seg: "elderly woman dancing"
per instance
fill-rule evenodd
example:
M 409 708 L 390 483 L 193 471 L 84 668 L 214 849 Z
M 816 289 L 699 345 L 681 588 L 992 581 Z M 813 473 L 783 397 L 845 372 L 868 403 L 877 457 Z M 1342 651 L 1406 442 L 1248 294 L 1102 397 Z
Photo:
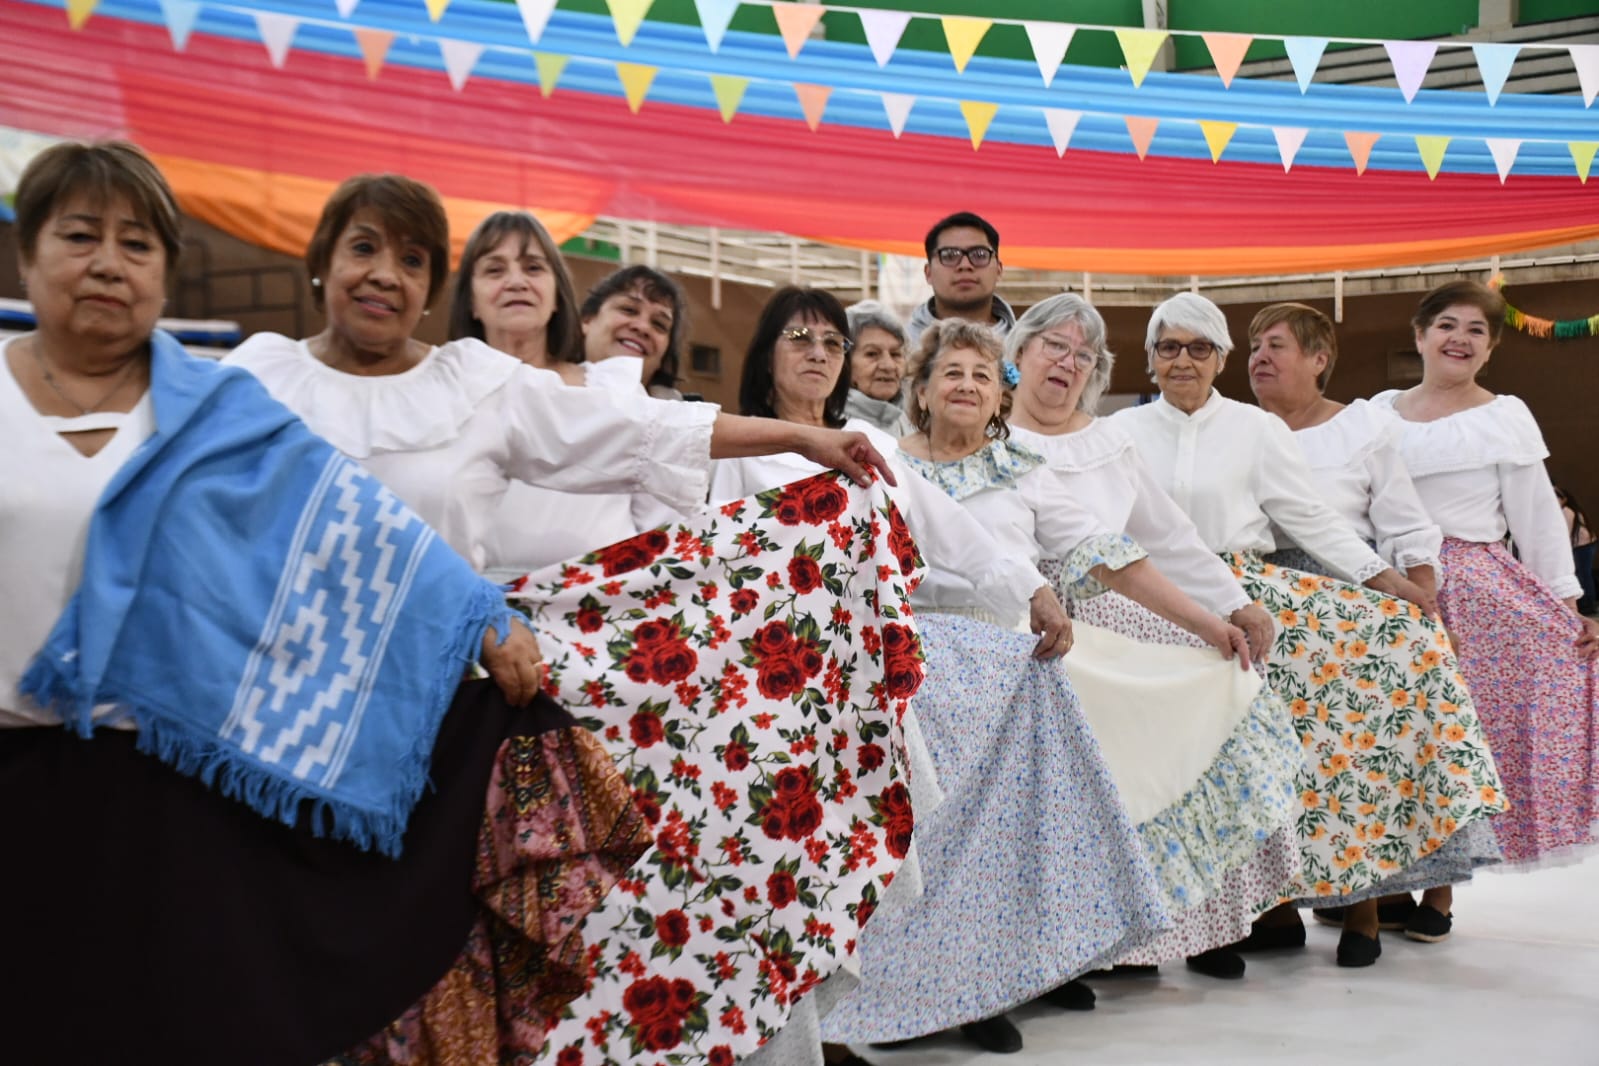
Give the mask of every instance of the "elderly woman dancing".
M 1414 341 L 1423 363 L 1423 382 L 1409 390 L 1384 392 L 1372 401 L 1401 418 L 1403 457 L 1424 505 L 1445 536 L 1440 556 L 1445 575 L 1439 602 L 1505 781 L 1512 809 L 1492 822 L 1508 865 L 1527 868 L 1577 859 L 1590 851 L 1599 821 L 1599 663 L 1599 625 L 1575 611 L 1580 590 L 1558 502 L 1542 462 L 1549 453 L 1529 408 L 1517 397 L 1494 394 L 1477 381 L 1499 341 L 1506 311 L 1502 296 L 1479 283 L 1461 281 L 1441 286 L 1424 296 L 1413 319 Z M 1433 916 L 1430 928 L 1447 934 L 1449 914 Z M 1513 537 L 1519 559 L 1503 545 L 1507 534 Z
M 1252 655 L 1264 660 L 1273 636 L 1273 621 L 1242 589 L 1230 568 L 1205 547 L 1191 521 L 1159 487 L 1128 436 L 1111 421 L 1094 417 L 1098 399 L 1109 382 L 1113 363 L 1100 313 L 1079 296 L 1064 293 L 1039 302 L 1019 319 L 1005 346 L 1019 373 L 1010 416 L 1013 440 L 1042 454 L 1071 487 L 1075 498 L 1110 528 L 1122 531 L 1149 553 L 1151 563 L 1215 616 L 1228 618 L 1249 634 Z M 1190 968 L 1218 977 L 1241 976 L 1245 963 L 1228 946 L 1245 937 L 1264 902 L 1274 901 L 1299 868 L 1293 811 L 1258 784 L 1273 774 L 1293 781 L 1301 761 L 1300 745 L 1285 706 L 1268 688 L 1240 706 L 1190 687 L 1160 708 L 1168 714 L 1209 717 L 1237 734 L 1215 752 L 1190 801 L 1185 847 L 1211 875 L 1178 902 L 1184 918 L 1177 929 L 1121 960 L 1125 966 L 1152 966 L 1187 954 Z M 1133 641 L 1145 640 L 1138 622 L 1151 616 L 1141 611 L 1106 612 L 1112 630 Z M 1125 723 L 1122 698 L 1102 707 L 1103 723 L 1091 701 L 1084 704 L 1101 737 Z M 1097 630 L 1078 619 L 1079 648 L 1068 662 L 1068 671 L 1093 659 L 1095 649 L 1080 644 Z M 1135 645 L 1144 678 L 1161 653 L 1145 645 Z M 1146 733 L 1145 747 L 1172 733 L 1159 720 Z M 1081 617 L 1095 601 L 1079 595 L 1072 604 Z M 1168 841 L 1151 841 L 1165 853 Z M 1255 831 L 1269 830 L 1262 844 Z
M 1145 345 L 1160 399 L 1111 416 L 1132 438 L 1161 485 L 1190 517 L 1207 545 L 1230 562 L 1246 591 L 1275 615 L 1280 627 L 1267 667 L 1270 684 L 1289 705 L 1305 748 L 1299 829 L 1304 870 L 1290 895 L 1313 900 L 1383 893 L 1379 882 L 1436 852 L 1460 829 L 1505 807 L 1498 775 L 1445 634 L 1428 615 L 1429 596 L 1388 565 L 1323 501 L 1290 430 L 1275 415 L 1220 397 L 1212 384 L 1232 346 L 1222 311 L 1200 295 L 1184 293 L 1154 309 Z M 1370 966 L 1381 953 L 1376 914 L 1364 909 L 1346 914 L 1337 957 L 1342 966 Z M 1303 927 L 1292 907 L 1264 915 L 1245 947 L 1303 944 Z M 1260 558 L 1277 547 L 1274 524 L 1337 576 L 1278 567 Z

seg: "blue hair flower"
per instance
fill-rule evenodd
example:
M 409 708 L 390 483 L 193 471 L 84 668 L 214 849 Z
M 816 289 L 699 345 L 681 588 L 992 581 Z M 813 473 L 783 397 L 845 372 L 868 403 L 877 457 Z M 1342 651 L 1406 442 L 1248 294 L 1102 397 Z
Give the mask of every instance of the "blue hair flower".
M 1002 372 L 1006 385 L 1013 388 L 1019 385 L 1021 377 L 1018 367 L 1014 363 L 1007 359 L 1001 361 Z

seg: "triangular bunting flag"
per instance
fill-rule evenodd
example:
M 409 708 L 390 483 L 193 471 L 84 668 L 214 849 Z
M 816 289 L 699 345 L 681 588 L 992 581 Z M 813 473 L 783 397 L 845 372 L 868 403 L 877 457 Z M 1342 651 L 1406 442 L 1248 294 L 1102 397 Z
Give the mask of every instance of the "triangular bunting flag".
M 606 0 L 618 39 L 624 47 L 630 46 L 646 15 L 653 0 Z
M 279 68 L 283 66 L 299 22 L 298 18 L 277 13 L 257 12 L 255 16 L 259 34 L 268 52 L 272 65 Z
M 1431 181 L 1435 179 L 1441 168 L 1447 148 L 1451 138 L 1447 136 L 1435 135 L 1416 135 L 1415 140 L 1418 151 Z
M 1585 184 L 1588 178 L 1592 162 L 1599 147 L 1599 142 L 1569 142 L 1568 147 L 1576 167 L 1581 182 Z
M 712 74 L 710 80 L 718 107 L 724 122 L 730 123 L 751 80 L 746 77 Z
M 944 16 L 941 20 L 948 48 L 957 71 L 963 72 L 984 37 L 993 24 L 991 19 L 964 16 Z
M 1379 138 L 1381 134 L 1366 132 L 1345 132 L 1346 144 L 1355 164 L 1357 174 L 1363 174 L 1367 167 L 1373 146 Z
M 620 62 L 616 64 L 616 71 L 631 111 L 638 113 L 659 68 L 655 66 Z
M 359 0 L 334 0 L 335 6 L 342 18 L 348 19 L 353 13 L 358 4 Z
M 97 5 L 98 0 L 66 0 L 66 8 L 69 20 L 69 26 L 74 31 L 80 31 Z
M 807 124 L 814 132 L 819 126 L 832 90 L 830 86 L 796 83 L 793 87 L 804 114 Z
M 1159 118 L 1126 116 L 1125 121 L 1128 131 L 1138 156 L 1141 160 L 1145 158 L 1149 149 L 1159 123 Z
M 998 109 L 998 103 L 961 100 L 959 106 L 968 126 L 974 151 L 978 149 Z
M 395 35 L 391 32 L 366 28 L 353 28 L 353 34 L 362 53 L 369 80 L 376 80 L 381 70 Z
M 1115 34 L 1122 49 L 1128 70 L 1135 86 L 1139 87 L 1151 68 L 1160 49 L 1169 36 L 1165 30 L 1135 29 L 1116 29 Z
M 1213 163 L 1217 162 L 1238 128 L 1238 123 L 1232 122 L 1209 120 L 1199 120 L 1199 126 L 1209 148 Z
M 1272 131 L 1277 144 L 1284 168 L 1285 173 L 1290 171 L 1293 162 L 1308 133 L 1307 128 L 1273 127 Z
M 478 43 L 446 39 L 440 39 L 438 43 L 449 79 L 454 90 L 458 92 L 462 90 L 470 74 L 473 67 L 484 51 L 484 46 Z
M 1490 138 L 1485 141 L 1495 162 L 1501 184 L 1504 183 L 1512 167 L 1522 142 L 1518 139 L 1508 139 Z
M 161 0 L 161 7 L 175 50 L 183 52 L 200 12 L 200 4 L 191 0 Z
M 1225 87 L 1230 88 L 1230 84 L 1240 67 L 1253 40 L 1253 35 L 1215 32 L 1201 34 L 1209 50 L 1212 60 Z
M 1423 81 L 1437 50 L 1437 44 L 1433 42 L 1409 41 L 1385 41 L 1384 46 L 1392 64 L 1399 87 L 1407 103 L 1413 100 Z
M 1062 63 L 1075 33 L 1075 27 L 1066 24 L 1047 22 L 1026 22 L 1024 25 L 1046 88 L 1050 86 L 1053 78 Z
M 1471 45 L 1476 59 L 1490 106 L 1495 105 L 1520 48 L 1517 44 L 1484 43 Z
M 913 95 L 881 92 L 882 102 L 894 136 L 897 140 L 904 131 L 909 114 L 916 99 Z
M 912 16 L 907 12 L 863 8 L 857 12 L 869 47 L 880 68 L 886 65 L 895 51 Z
M 533 55 L 538 76 L 541 95 L 545 98 L 549 98 L 553 92 L 561 75 L 566 67 L 570 56 L 539 52 L 534 52 Z
M 1599 44 L 1573 44 L 1567 46 L 1578 76 L 1579 84 L 1586 108 L 1592 105 L 1599 92 Z
M 531 44 L 538 44 L 556 5 L 556 0 L 517 0 L 517 6 Z
M 791 59 L 796 58 L 825 12 L 825 8 L 819 4 L 785 3 L 772 4 L 771 10 Z
M 717 52 L 733 17 L 739 5 L 739 0 L 696 0 L 696 10 L 709 47 L 713 53 Z
M 1080 111 L 1049 108 L 1044 108 L 1043 112 L 1058 156 L 1063 156 L 1082 114 Z
M 438 22 L 449 5 L 450 0 L 425 0 L 425 2 L 429 15 L 431 21 Z
M 1297 37 L 1285 37 L 1283 43 L 1302 94 L 1307 92 L 1328 42 L 1327 38 Z

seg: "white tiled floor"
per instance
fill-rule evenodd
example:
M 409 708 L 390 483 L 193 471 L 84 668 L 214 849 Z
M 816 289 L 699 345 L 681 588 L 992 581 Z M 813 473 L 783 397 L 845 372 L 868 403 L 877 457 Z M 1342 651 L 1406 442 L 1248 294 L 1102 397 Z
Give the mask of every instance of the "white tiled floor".
M 1013 1056 L 984 1056 L 951 1036 L 921 1042 L 897 1051 L 858 1049 L 878 1066 L 989 1066 L 1165 1064 L 1247 1066 L 1276 1063 L 1341 1066 L 1399 1063 L 1418 1066 L 1599 1066 L 1599 857 L 1580 865 L 1525 874 L 1486 874 L 1456 892 L 1455 934 L 1441 945 L 1416 944 L 1395 933 L 1383 933 L 1384 954 L 1374 968 L 1343 970 L 1332 963 L 1338 931 L 1311 923 L 1306 950 L 1250 957 L 1245 979 L 1228 983 L 1191 974 L 1181 963 L 1165 965 L 1158 978 L 1098 980 L 1099 1007 L 1092 1013 L 1069 1014 L 1036 1004 L 1013 1013 L 1027 1046 Z

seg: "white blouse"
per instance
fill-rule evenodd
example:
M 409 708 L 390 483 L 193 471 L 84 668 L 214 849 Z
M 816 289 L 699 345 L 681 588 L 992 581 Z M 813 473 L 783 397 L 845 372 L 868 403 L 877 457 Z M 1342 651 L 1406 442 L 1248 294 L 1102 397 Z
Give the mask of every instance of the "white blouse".
M 1321 497 L 1292 433 L 1283 421 L 1259 408 L 1228 399 L 1213 390 L 1205 404 L 1190 416 L 1164 399 L 1115 412 L 1109 419 L 1131 436 L 1159 484 L 1192 520 L 1204 542 L 1213 552 L 1273 552 L 1279 546 L 1271 531 L 1274 524 L 1327 567 L 1331 575 L 1360 584 L 1389 567 Z
M 542 567 L 571 559 L 661 525 L 681 521 L 685 515 L 645 493 L 575 493 L 559 491 L 520 481 L 511 482 L 485 534 L 487 561 L 484 573 L 493 580 L 509 581 Z M 586 386 L 625 396 L 647 396 L 642 381 L 643 359 L 619 356 L 583 364 Z M 551 516 L 559 516 L 559 523 L 550 522 Z
M 1026 618 L 1031 595 L 1050 583 L 1038 571 L 1032 558 L 1006 551 L 985 530 L 984 526 L 939 488 L 905 465 L 895 440 L 864 421 L 850 420 L 845 428 L 866 433 L 893 470 L 898 486 L 884 486 L 897 504 L 930 572 L 911 598 L 915 607 L 951 606 L 980 607 L 1011 627 Z M 728 502 L 817 474 L 824 469 L 794 452 L 771 456 L 718 460 L 713 463 L 710 498 L 714 505 Z
M 1512 536 L 1522 562 L 1561 599 L 1581 596 L 1566 525 L 1543 462 L 1549 453 L 1533 415 L 1517 396 L 1499 395 L 1489 403 L 1428 422 L 1408 422 L 1393 409 L 1399 390 L 1388 390 L 1373 398 L 1373 403 L 1396 414 L 1402 428 L 1402 455 L 1421 499 L 1444 536 L 1475 543 L 1493 543 Z
M 1206 609 L 1225 617 L 1252 602 L 1229 568 L 1203 541 L 1193 523 L 1157 483 L 1132 440 L 1118 425 L 1099 417 L 1077 432 L 1048 435 L 1012 426 L 1012 440 L 1045 456 L 1052 468 L 1065 476 L 1076 502 L 1090 511 L 1108 529 L 1129 535 L 1146 553 L 1159 571 Z
M 1403 428 L 1393 411 L 1357 398 L 1324 423 L 1293 432 L 1323 498 L 1364 540 L 1376 544 L 1379 555 L 1393 566 L 1403 569 L 1418 565 L 1437 566 L 1443 534 L 1431 518 L 1408 473 L 1400 449 Z M 1295 538 L 1282 534 L 1276 539 L 1293 543 Z
M 361 463 L 426 520 L 480 572 L 488 568 L 490 532 L 509 485 L 517 480 L 568 493 L 647 493 L 676 510 L 691 511 L 705 498 L 712 424 L 719 410 L 714 405 L 665 402 L 598 389 L 568 387 L 555 372 L 536 369 L 471 338 L 436 347 L 415 367 L 395 375 L 365 376 L 337 371 L 318 360 L 303 342 L 266 332 L 251 337 L 224 360 L 252 371 L 274 396 L 302 418 L 312 430 Z M 577 529 L 563 514 L 542 514 L 538 521 L 567 533 Z
M 0 348 L 0 423 L 6 427 L 6 446 L 0 450 L 0 727 L 61 725 L 60 718 L 24 699 L 17 688 L 25 669 L 44 643 L 80 582 L 89 526 L 96 505 L 111 478 L 155 429 L 153 406 L 148 392 L 129 413 L 94 413 L 74 418 L 41 415 L 26 397 L 4 358 L 9 341 Z M 59 434 L 114 428 L 114 436 L 94 456 L 85 456 Z M 94 718 L 102 723 L 117 710 L 111 705 L 94 710 Z

